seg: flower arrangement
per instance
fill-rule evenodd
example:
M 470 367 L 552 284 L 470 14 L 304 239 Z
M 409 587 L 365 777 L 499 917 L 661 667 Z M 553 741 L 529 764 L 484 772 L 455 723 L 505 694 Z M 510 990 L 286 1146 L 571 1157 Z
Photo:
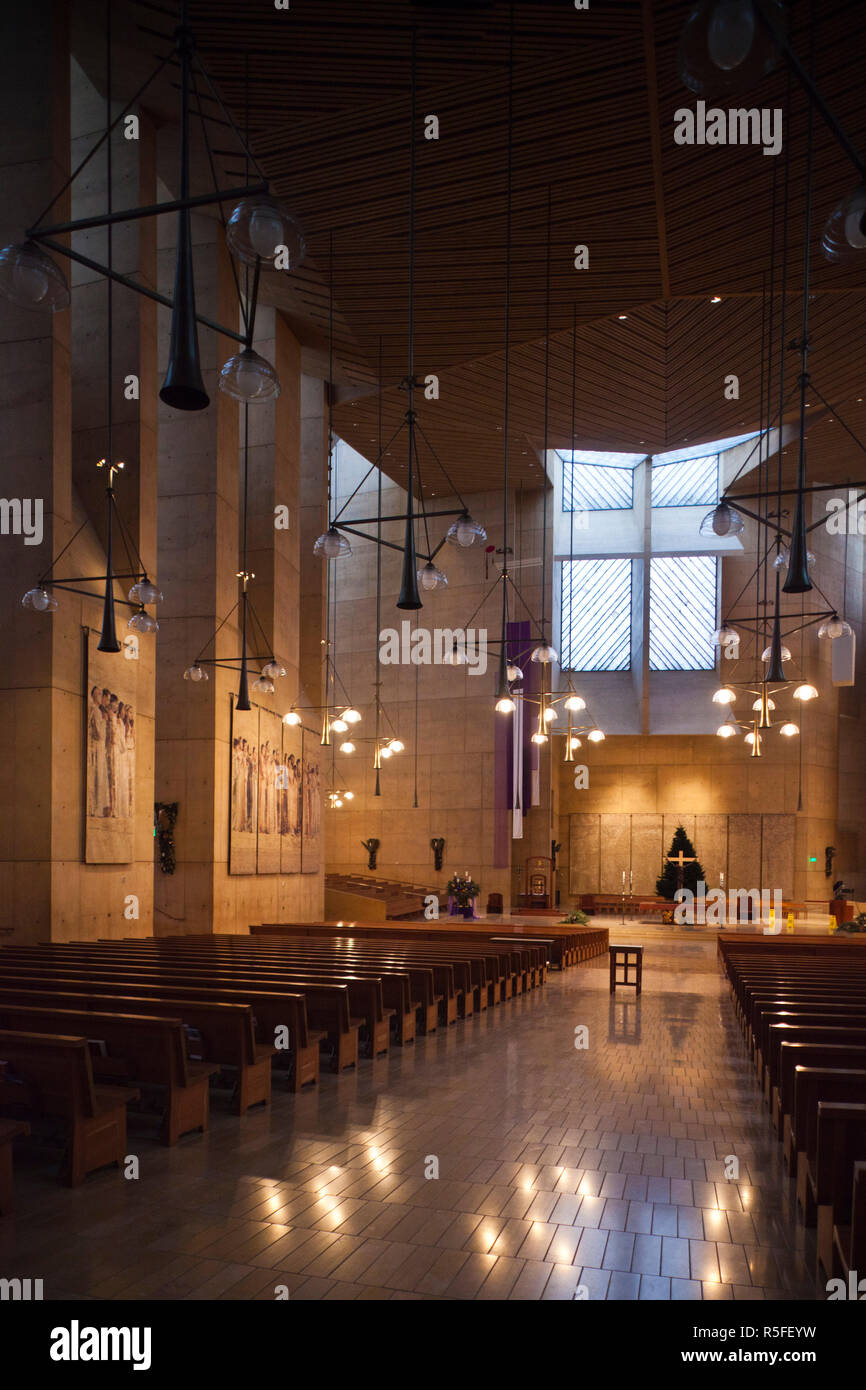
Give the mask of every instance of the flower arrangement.
M 852 933 L 866 933 L 866 912 L 861 912 L 849 922 L 839 924 L 837 929 L 839 932 Z
M 449 895 L 454 897 L 460 907 L 469 907 L 473 899 L 478 897 L 480 893 L 480 886 L 471 878 L 467 872 L 464 876 L 454 875 L 447 884 L 447 891 Z
M 580 910 L 576 910 L 566 915 L 560 924 L 565 924 L 588 925 L 589 921 L 589 916 L 584 912 Z

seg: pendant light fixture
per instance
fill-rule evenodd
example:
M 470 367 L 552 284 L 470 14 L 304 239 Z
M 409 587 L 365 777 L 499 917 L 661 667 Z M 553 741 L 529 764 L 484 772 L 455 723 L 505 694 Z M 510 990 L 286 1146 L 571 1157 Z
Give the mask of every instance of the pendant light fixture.
M 333 232 L 329 237 L 329 361 L 327 390 L 328 394 L 328 456 L 327 479 L 327 506 L 329 518 L 333 498 L 336 491 L 335 472 L 335 450 L 336 440 L 333 424 L 333 401 L 335 389 L 334 322 L 334 277 Z M 349 541 L 337 528 L 333 521 L 329 521 L 326 531 L 319 536 L 314 544 L 313 553 L 327 561 L 351 556 L 352 552 Z
M 184 680 L 196 683 L 209 680 L 205 665 L 240 671 L 235 708 L 240 711 L 251 710 L 249 674 L 249 662 L 261 663 L 260 668 L 252 687 L 257 693 L 270 694 L 274 692 L 274 681 L 286 675 L 286 669 L 275 657 L 263 628 L 254 610 L 248 590 L 256 575 L 248 569 L 249 433 L 249 407 L 245 404 L 243 420 L 243 490 L 241 536 L 241 567 L 236 576 L 241 586 L 241 593 L 237 601 L 191 664 L 184 672 Z M 240 654 L 227 657 L 206 657 L 205 652 L 214 644 L 219 633 L 240 608 Z M 253 637 L 262 651 L 252 657 L 248 657 L 248 644 Z M 300 722 L 285 716 L 286 723 Z
M 191 218 L 188 202 L 190 193 L 189 106 L 192 51 L 192 35 L 186 24 L 185 14 L 176 38 L 181 71 L 181 108 L 180 201 L 185 204 L 179 209 L 177 219 L 177 245 L 169 356 L 166 374 L 159 396 L 165 404 L 179 410 L 196 411 L 208 407 L 209 399 L 201 376 L 192 253 Z
M 548 184 L 547 198 L 546 277 L 545 320 L 545 378 L 543 456 L 543 517 L 542 540 L 542 587 L 539 626 L 541 630 L 541 642 L 533 648 L 530 657 L 532 662 L 545 666 L 558 661 L 558 655 L 546 638 L 547 523 L 548 513 L 547 463 L 549 444 L 550 339 L 551 263 L 552 191 Z
M 792 532 L 784 590 L 786 594 L 806 593 L 813 588 L 809 573 L 806 534 L 806 407 L 810 379 L 808 370 L 811 245 L 811 217 L 813 182 L 813 157 L 814 135 L 813 103 L 809 101 L 807 121 L 806 178 L 804 217 L 803 287 L 801 334 L 799 345 L 801 362 L 798 381 L 800 396 L 797 485 L 792 526 Z M 810 50 L 814 56 L 814 19 L 810 27 Z
M 682 32 L 677 57 L 677 66 L 681 81 L 695 94 L 712 99 L 747 90 L 772 71 L 779 57 L 772 35 L 760 18 L 757 0 L 703 0 L 693 8 Z M 778 0 L 761 0 L 783 26 L 786 14 Z
M 34 589 L 29 590 L 22 599 L 22 606 L 38 612 L 56 611 L 59 605 L 54 590 L 64 590 L 89 597 L 101 597 L 103 607 L 98 651 L 118 654 L 122 649 L 117 633 L 116 602 L 134 609 L 127 625 L 131 631 L 148 634 L 158 631 L 158 622 L 145 608 L 161 600 L 163 595 L 149 578 L 136 545 L 119 512 L 114 487 L 115 476 L 124 470 L 124 462 L 114 457 L 113 296 L 112 152 L 110 136 L 112 127 L 111 32 L 109 2 L 106 15 L 106 147 L 107 247 L 106 352 L 106 455 L 96 463 L 97 469 L 106 469 L 106 569 L 104 575 L 77 576 L 59 580 L 54 577 L 55 566 L 90 522 L 86 517 Z M 124 548 L 127 568 L 119 573 L 115 571 L 115 527 Z M 114 586 L 118 580 L 132 580 L 127 601 L 115 599 Z M 84 583 L 102 583 L 101 596 L 77 586 Z
M 413 28 L 412 41 L 410 99 L 410 112 L 409 249 L 408 325 L 408 369 L 406 381 L 407 397 L 407 505 L 405 523 L 401 586 L 396 607 L 406 611 L 415 611 L 423 606 L 418 587 L 418 567 L 416 555 L 414 509 L 415 473 L 415 422 L 414 399 L 415 380 L 414 367 L 414 300 L 416 219 L 415 214 L 416 168 L 417 31 Z
M 202 380 L 197 330 L 201 324 L 239 343 L 241 349 L 220 384 L 242 401 L 271 398 L 279 388 L 273 368 L 252 352 L 250 319 L 241 301 L 245 325 L 243 333 L 197 312 L 190 219 L 192 210 L 216 207 L 225 226 L 222 203 L 233 205 L 227 237 L 231 251 L 243 261 L 289 271 L 296 269 L 303 257 L 304 243 L 297 224 L 271 196 L 268 182 L 198 56 L 188 17 L 188 0 L 181 0 L 180 20 L 173 34 L 171 47 L 81 161 L 19 243 L 0 250 L 0 292 L 17 304 L 57 311 L 69 306 L 68 282 L 53 257 L 59 256 L 172 310 L 168 365 L 159 396 L 171 408 L 187 411 L 203 410 L 210 402 Z M 126 117 L 139 109 L 147 91 L 173 60 L 179 69 L 180 116 L 179 197 L 160 203 L 115 211 L 109 206 L 105 213 L 49 224 L 48 214 Z M 173 294 L 170 298 L 78 250 L 73 243 L 74 233 L 101 227 L 110 227 L 165 214 L 176 214 L 177 238 Z M 190 194 L 190 115 L 194 99 L 211 168 L 214 163 L 207 122 L 216 121 L 231 131 L 256 179 L 235 187 L 221 189 L 215 185 L 213 193 Z M 215 110 L 211 116 L 203 113 L 200 79 Z M 109 1 L 107 9 L 106 34 L 109 57 L 107 87 L 111 91 Z
M 415 375 L 416 160 L 417 80 L 417 33 L 413 27 L 411 53 L 408 217 L 409 221 L 408 310 L 408 370 L 400 385 L 407 394 L 407 408 L 400 424 L 385 446 L 389 452 L 405 427 L 407 452 L 406 507 L 404 513 L 386 519 L 403 523 L 402 546 L 381 536 L 381 508 L 378 517 L 343 518 L 343 513 L 374 470 L 382 471 L 385 454 L 380 436 L 378 453 L 367 473 L 338 512 L 329 518 L 329 528 L 315 543 L 313 552 L 327 558 L 352 554 L 347 535 L 371 541 L 378 546 L 398 550 L 402 553 L 401 584 L 396 606 L 403 611 L 417 611 L 423 607 L 421 592 L 433 593 L 447 585 L 447 578 L 434 562 L 445 542 L 467 549 L 486 540 L 486 529 L 470 515 L 469 509 L 427 436 L 415 411 L 415 392 L 424 385 Z M 448 492 L 457 497 L 458 508 L 428 510 L 425 504 L 419 452 L 419 438 L 424 442 L 435 464 L 444 476 Z M 434 549 L 431 545 L 428 528 L 430 517 L 447 517 L 455 519 L 444 538 Z M 427 553 L 419 555 L 415 526 L 419 516 L 423 522 Z M 357 528 L 377 524 L 375 536 Z

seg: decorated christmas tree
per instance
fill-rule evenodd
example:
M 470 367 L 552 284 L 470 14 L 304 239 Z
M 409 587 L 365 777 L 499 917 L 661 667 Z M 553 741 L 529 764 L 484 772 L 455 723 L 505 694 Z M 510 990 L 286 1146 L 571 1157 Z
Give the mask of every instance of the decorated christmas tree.
M 682 826 L 678 826 L 674 835 L 662 873 L 656 883 L 656 894 L 672 902 L 678 886 L 686 888 L 695 894 L 698 881 L 705 880 L 704 871 L 696 856 L 694 847 Z M 683 864 L 669 861 L 679 859 L 682 854 Z

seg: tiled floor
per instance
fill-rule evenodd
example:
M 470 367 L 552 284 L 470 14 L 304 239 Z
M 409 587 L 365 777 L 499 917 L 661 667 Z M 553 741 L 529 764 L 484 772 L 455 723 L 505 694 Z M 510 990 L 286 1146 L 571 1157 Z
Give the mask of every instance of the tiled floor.
M 278 1288 L 293 1299 L 572 1299 L 580 1286 L 589 1299 L 749 1299 L 814 1297 L 802 1227 L 792 1221 L 778 1156 L 718 969 L 714 939 L 676 938 L 613 926 L 612 940 L 645 940 L 644 990 L 608 993 L 607 960 L 551 977 L 543 989 L 342 1075 L 292 1098 L 279 1083 L 272 1108 L 237 1119 L 214 1101 L 211 1131 L 166 1150 L 132 1126 L 129 1146 L 141 1161 L 137 1181 L 108 1169 L 72 1192 L 17 1164 L 17 1215 L 0 1220 L 0 1275 L 43 1277 L 46 1298 L 274 1299 Z M 725 1179 L 725 1156 L 739 1160 L 739 1180 Z M 588 1026 L 588 1048 L 575 1048 L 575 1028 Z

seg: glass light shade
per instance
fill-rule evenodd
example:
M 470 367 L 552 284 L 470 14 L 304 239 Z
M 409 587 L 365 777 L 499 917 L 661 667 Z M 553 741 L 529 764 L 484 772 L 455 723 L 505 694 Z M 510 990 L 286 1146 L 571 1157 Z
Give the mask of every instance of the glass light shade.
M 343 801 L 340 797 L 336 797 L 333 803 L 335 807 L 339 808 L 343 806 Z
M 544 709 L 543 716 L 545 722 L 547 723 L 555 721 L 558 717 L 557 711 L 553 708 L 548 706 Z
M 362 716 L 358 710 L 350 706 L 342 711 L 341 718 L 350 724 L 355 724 L 362 721 Z
M 334 526 L 330 526 L 328 530 L 319 537 L 314 545 L 314 554 L 323 556 L 328 559 L 332 559 L 351 556 L 352 552 L 349 542 Z
M 209 677 L 206 671 L 197 663 L 194 663 L 184 671 L 184 679 L 193 682 L 208 681 Z
M 468 658 L 465 652 L 459 647 L 455 645 L 451 650 L 443 654 L 443 664 L 459 666 L 468 664 Z
M 738 641 L 739 639 L 736 629 L 726 624 L 724 624 L 713 633 L 712 641 L 713 645 L 724 648 Z
M 799 734 L 799 727 L 794 723 L 789 721 L 782 724 L 779 730 L 780 734 L 789 738 Z
M 590 742 L 597 743 L 605 740 L 604 732 L 599 729 L 592 729 L 587 736 Z
M 502 713 L 512 713 L 516 708 L 516 703 L 511 696 L 502 696 L 495 702 L 495 711 Z
M 273 681 L 269 679 L 262 673 L 252 684 L 252 689 L 258 692 L 270 694 L 274 692 L 274 686 Z
M 405 745 L 399 738 L 391 739 L 389 746 L 391 752 L 395 754 L 404 751 Z
M 27 308 L 44 308 L 55 312 L 68 308 L 70 301 L 70 292 L 67 280 L 57 263 L 35 242 L 29 240 L 23 243 L 7 246 L 0 250 L 0 293 L 17 305 Z
M 513 663 L 508 663 L 506 670 L 507 678 L 511 683 L 523 679 L 523 672 L 521 668 Z
M 220 390 L 241 403 L 254 403 L 277 398 L 280 392 L 280 385 L 274 367 L 251 348 L 246 346 L 241 352 L 231 357 L 221 369 L 218 386 Z
M 346 791 L 343 795 L 345 800 L 350 801 L 354 799 L 354 793 L 351 791 Z
M 547 664 L 558 661 L 558 653 L 546 642 L 542 642 L 533 649 L 530 658 L 532 662 L 543 664 Z
M 392 751 L 389 746 L 385 745 L 380 750 L 380 758 L 390 758 L 392 755 Z
M 339 750 L 341 753 L 350 754 L 354 753 L 355 749 L 355 745 L 349 740 L 347 740 L 341 744 Z
M 816 687 L 809 683 L 802 683 L 796 687 L 793 693 L 793 698 L 806 702 L 818 698 L 819 693 Z
M 283 721 L 286 725 L 295 726 L 299 725 L 301 722 L 301 717 L 293 708 L 283 717 Z
M 760 697 L 753 702 L 752 709 L 755 711 L 760 711 L 762 707 L 762 701 Z M 772 699 L 768 698 L 767 701 L 767 708 L 772 711 L 776 708 L 775 703 Z
M 264 195 L 244 199 L 234 207 L 226 227 L 226 239 L 230 251 L 246 264 L 254 264 L 257 258 L 266 264 L 273 265 L 281 247 L 286 247 L 285 264 L 281 261 L 278 268 L 294 272 L 303 261 L 307 248 L 298 223 L 273 197 Z
M 271 680 L 278 678 L 285 677 L 287 673 L 285 668 L 274 659 L 263 666 L 262 675 Z
M 127 625 L 129 629 L 143 633 L 151 633 L 157 631 L 159 627 L 158 621 L 143 609 L 133 614 L 128 621 Z
M 822 251 L 828 260 L 835 263 L 853 260 L 866 249 L 866 184 L 860 184 L 837 205 L 826 224 L 822 238 Z
M 128 596 L 131 601 L 139 603 L 143 605 L 156 603 L 163 600 L 163 593 L 146 577 L 142 580 L 137 582 L 130 588 Z
M 751 0 L 702 0 L 693 10 L 682 32 L 677 57 L 677 66 L 680 77 L 687 88 L 700 96 L 711 98 L 748 90 L 774 68 L 778 55 L 772 36 L 762 23 Z M 779 27 L 784 27 L 784 12 L 776 0 L 772 0 L 766 7 Z
M 749 731 L 745 736 L 745 740 L 748 744 L 752 745 L 756 742 L 756 738 L 760 742 L 758 735 L 753 731 Z
M 703 517 L 699 529 L 701 535 L 723 537 L 741 535 L 745 528 L 745 522 L 741 514 L 726 502 L 721 502 Z
M 714 703 L 725 705 L 731 705 L 735 702 L 737 697 L 735 691 L 729 687 L 725 686 L 714 692 L 712 699 Z
M 536 731 L 532 736 L 531 742 L 541 745 L 549 741 L 546 733 Z
M 783 663 L 791 660 L 791 651 L 783 644 L 781 647 L 781 659 Z M 762 661 L 769 662 L 772 658 L 772 650 L 769 645 L 762 653 L 761 658 Z
M 789 566 L 789 551 L 783 548 L 774 559 L 773 563 L 774 569 L 781 569 Z M 807 550 L 806 555 L 807 563 L 809 567 L 813 566 L 816 562 L 816 558 L 814 554 Z
M 852 632 L 850 624 L 835 614 L 831 618 L 824 621 L 819 627 L 818 636 L 833 639 L 844 636 L 850 636 Z
M 573 734 L 570 739 L 570 747 L 572 751 L 576 751 L 578 749 L 582 746 L 581 739 Z
M 725 723 L 717 728 L 716 733 L 718 737 L 725 739 L 735 736 L 738 731 L 736 727 L 731 723 Z
M 451 526 L 446 535 L 446 541 L 462 548 L 469 548 L 477 541 L 486 541 L 487 534 L 485 528 L 475 521 L 468 512 L 464 512 Z
M 577 694 L 572 694 L 564 701 L 564 709 L 574 711 L 584 710 L 587 706 L 585 700 Z
M 21 600 L 22 606 L 39 612 L 48 611 L 55 611 L 58 607 L 58 601 L 51 593 L 44 589 L 38 587 L 27 591 Z
M 348 723 L 343 719 L 338 717 L 331 721 L 331 729 L 338 733 L 343 733 L 348 731 Z
M 446 575 L 434 565 L 430 560 L 426 565 L 417 571 L 417 578 L 422 588 L 429 592 L 441 587 L 447 586 L 448 582 Z

